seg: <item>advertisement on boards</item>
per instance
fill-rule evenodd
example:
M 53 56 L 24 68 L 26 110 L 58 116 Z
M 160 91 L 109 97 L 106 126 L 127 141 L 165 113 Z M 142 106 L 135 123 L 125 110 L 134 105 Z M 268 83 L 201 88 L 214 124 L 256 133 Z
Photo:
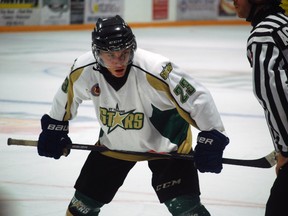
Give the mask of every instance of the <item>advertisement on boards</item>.
M 85 10 L 84 12 L 85 16 L 84 23 L 96 23 L 97 19 L 100 18 L 114 16 L 118 14 L 119 15 L 123 17 L 124 11 L 124 0 L 86 0 L 85 3 Z
M 55 25 L 70 24 L 70 0 L 43 0 L 42 6 L 41 9 L 41 24 L 44 25 Z
M 153 20 L 159 20 L 168 19 L 168 9 L 169 1 L 167 0 L 153 0 Z
M 38 0 L 30 1 L 32 0 L 27 1 L 23 0 L 24 1 L 0 1 L 0 26 L 12 26 L 33 25 L 39 25 L 40 23 L 40 9 L 39 2 Z
M 219 0 L 178 0 L 177 3 L 177 12 L 176 19 L 179 20 L 202 20 L 215 19 L 218 17 L 219 5 Z
M 83 24 L 84 22 L 84 0 L 71 0 L 70 3 L 71 7 L 70 8 L 70 23 L 73 24 Z
M 10 0 L 8 1 L 0 1 L 0 26 L 18 26 L 41 25 L 51 25 L 66 24 L 70 24 L 70 0 L 28 0 L 16 1 Z

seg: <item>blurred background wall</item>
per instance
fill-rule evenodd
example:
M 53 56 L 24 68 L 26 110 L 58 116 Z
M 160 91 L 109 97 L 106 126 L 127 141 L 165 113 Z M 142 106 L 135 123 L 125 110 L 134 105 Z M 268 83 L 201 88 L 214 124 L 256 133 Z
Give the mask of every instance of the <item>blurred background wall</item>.
M 0 0 L 0 26 L 26 26 L 65 25 L 94 24 L 99 17 L 105 17 L 120 14 L 128 23 L 154 23 L 173 22 L 195 20 L 210 20 L 237 19 L 233 7 L 233 0 L 84 0 Z

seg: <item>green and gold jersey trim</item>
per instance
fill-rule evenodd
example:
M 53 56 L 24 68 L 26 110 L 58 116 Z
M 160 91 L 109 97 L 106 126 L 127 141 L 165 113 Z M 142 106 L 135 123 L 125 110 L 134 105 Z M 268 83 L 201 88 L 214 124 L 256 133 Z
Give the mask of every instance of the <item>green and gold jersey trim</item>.
M 64 121 L 70 120 L 72 116 L 71 112 L 71 108 L 74 96 L 74 92 L 73 87 L 74 87 L 74 83 L 80 76 L 84 69 L 85 68 L 79 68 L 71 73 L 68 79 L 68 83 L 67 98 L 67 103 L 65 108 L 66 110 L 64 117 Z

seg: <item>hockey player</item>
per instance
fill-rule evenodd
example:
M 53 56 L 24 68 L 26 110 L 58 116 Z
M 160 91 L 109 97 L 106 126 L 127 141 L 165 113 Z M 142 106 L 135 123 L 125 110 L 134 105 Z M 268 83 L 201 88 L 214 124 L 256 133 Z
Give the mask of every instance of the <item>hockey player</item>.
M 92 50 L 76 59 L 70 73 L 54 98 L 52 108 L 49 114 L 44 114 L 41 120 L 42 131 L 39 137 L 38 146 L 39 155 L 59 159 L 65 150 L 65 146 L 72 142 L 68 136 L 68 121 L 75 117 L 79 106 L 83 100 L 92 100 L 101 128 L 97 145 L 103 145 L 112 150 L 119 150 L 145 152 L 176 152 L 186 154 L 190 154 L 192 150 L 192 137 L 190 125 L 199 129 L 198 140 L 195 150 L 195 163 L 200 172 L 209 172 L 220 173 L 222 169 L 222 159 L 223 151 L 229 140 L 224 133 L 223 124 L 209 91 L 167 58 L 157 54 L 137 48 L 135 37 L 131 29 L 119 15 L 103 19 L 99 18 L 92 34 Z M 129 154 L 116 153 L 112 151 L 101 153 L 93 151 L 89 155 L 75 184 L 75 194 L 68 207 L 67 215 L 82 216 L 95 216 L 99 214 L 101 207 L 111 201 L 119 188 L 123 183 L 129 171 L 137 161 L 148 160 L 148 165 L 153 174 L 152 185 L 161 203 L 165 204 L 172 215 L 177 216 L 191 215 L 206 216 L 211 215 L 200 201 L 200 194 L 197 170 L 192 161 L 175 159 L 155 159 L 147 158 Z
M 277 177 L 271 190 L 270 196 L 266 205 L 266 211 L 265 216 L 280 216 L 287 215 L 288 177 L 288 23 L 287 25 L 288 18 L 284 14 L 284 10 L 279 6 L 281 2 L 278 0 L 234 0 L 236 10 L 239 17 L 244 18 L 251 23 L 253 28 L 248 39 L 247 48 L 247 55 L 253 71 L 253 83 L 254 93 L 264 110 L 266 119 L 275 148 L 279 152 L 278 156 L 276 169 Z

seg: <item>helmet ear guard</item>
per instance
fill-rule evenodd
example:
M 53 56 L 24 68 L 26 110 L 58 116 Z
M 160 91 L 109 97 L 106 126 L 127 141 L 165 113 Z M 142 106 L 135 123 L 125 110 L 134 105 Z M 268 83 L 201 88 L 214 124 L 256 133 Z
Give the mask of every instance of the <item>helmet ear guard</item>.
M 110 52 L 122 50 L 131 48 L 130 64 L 132 62 L 134 55 L 134 51 L 136 50 L 137 46 L 134 34 L 133 34 L 131 29 L 119 15 L 114 16 L 116 17 L 104 18 L 105 19 L 100 18 L 97 20 L 96 25 L 92 33 L 92 51 L 96 60 L 100 65 L 105 66 L 103 61 L 100 57 L 100 52 L 102 51 L 106 52 Z

